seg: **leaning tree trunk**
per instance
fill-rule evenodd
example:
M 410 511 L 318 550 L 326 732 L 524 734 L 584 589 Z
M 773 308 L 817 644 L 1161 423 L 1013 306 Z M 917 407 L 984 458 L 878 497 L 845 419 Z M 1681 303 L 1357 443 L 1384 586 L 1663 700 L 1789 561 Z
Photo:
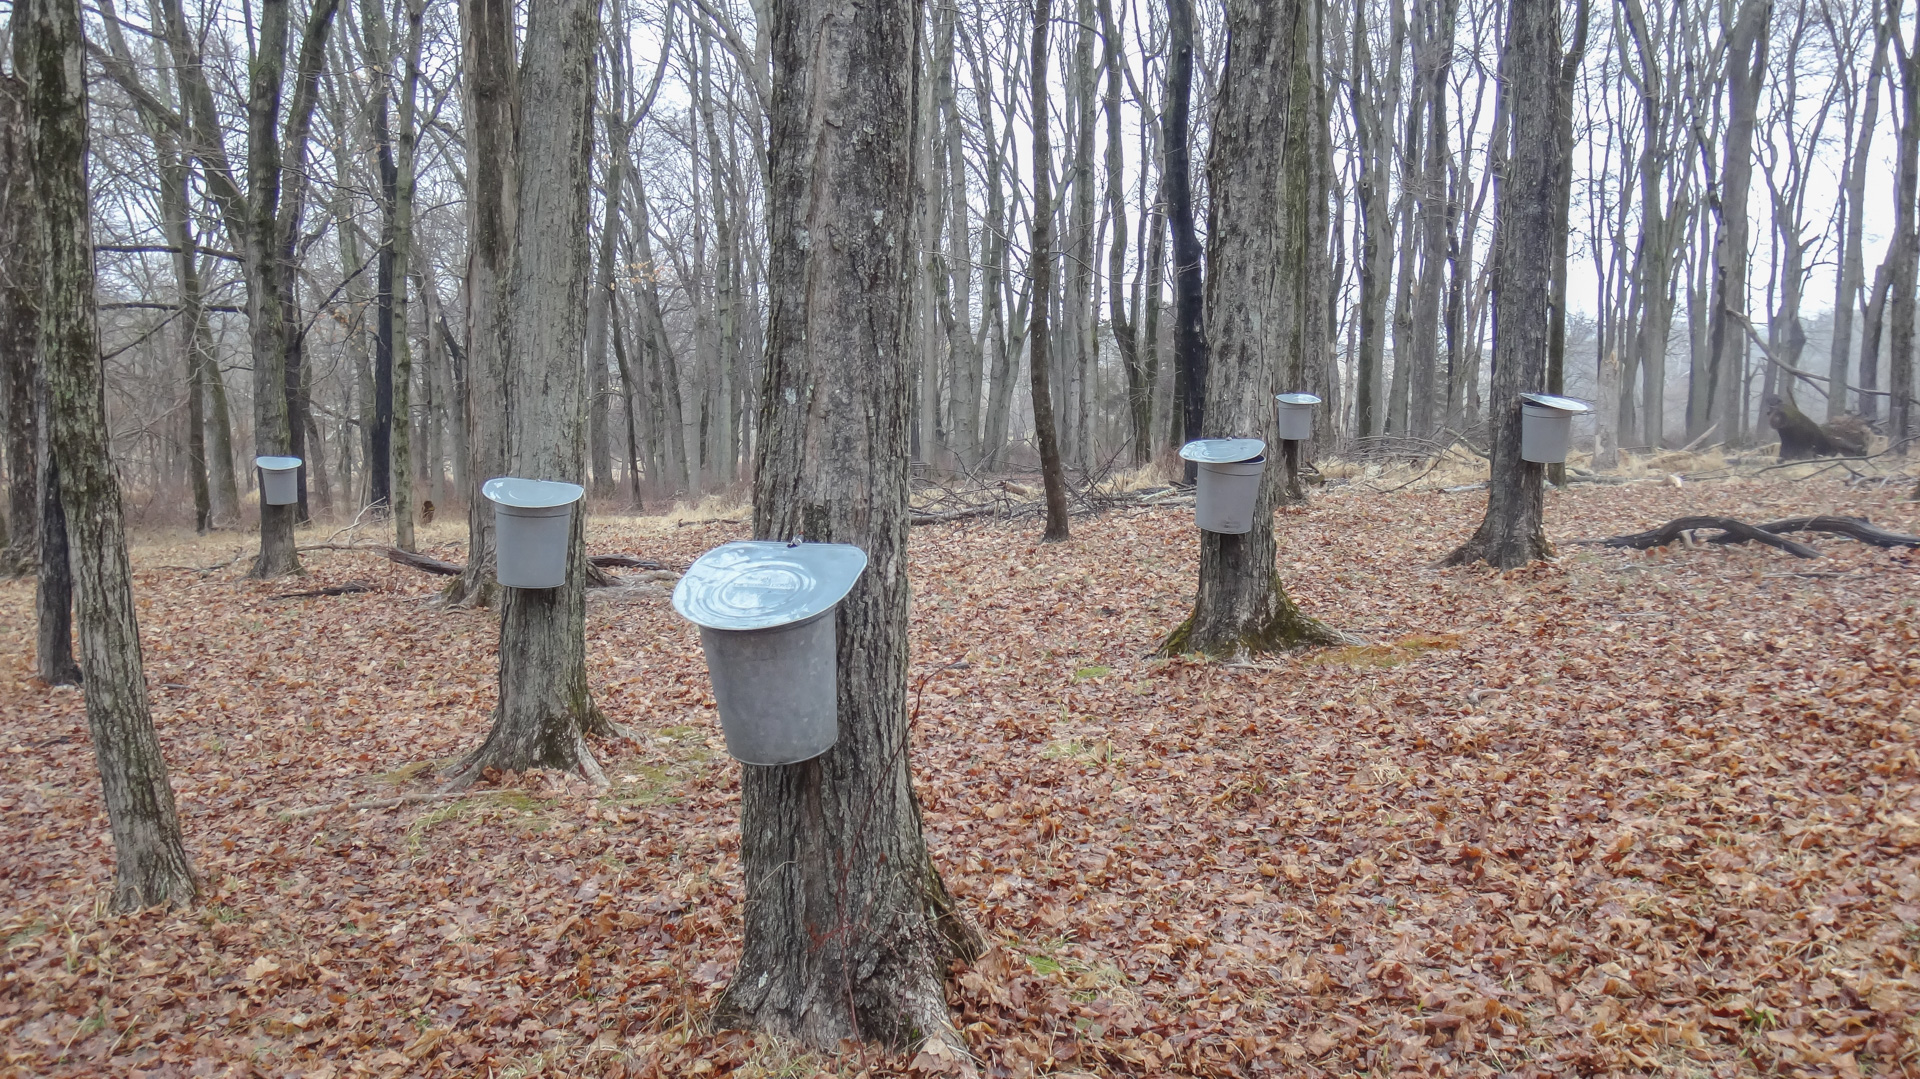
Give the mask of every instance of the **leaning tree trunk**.
M 104 367 L 99 350 L 87 182 L 87 115 L 80 5 L 72 0 L 31 0 L 20 8 L 14 23 L 16 68 L 26 80 L 43 269 L 38 347 L 48 391 L 50 440 L 71 530 L 82 652 L 86 662 L 88 721 L 116 852 L 113 906 L 120 911 L 190 900 L 197 888 L 183 844 L 171 790 L 148 705 L 118 486 L 108 454 Z
M 1031 217 L 1030 272 L 1032 294 L 1028 341 L 1032 404 L 1045 493 L 1046 521 L 1042 542 L 1060 542 L 1070 538 L 1064 472 L 1050 377 L 1049 307 L 1052 290 L 1053 210 L 1050 180 L 1051 158 L 1048 117 L 1050 112 L 1046 67 L 1051 0 L 1037 0 L 1031 49 L 1033 113 L 1040 121 L 1033 124 L 1034 209 Z
M 1494 248 L 1494 349 L 1489 420 L 1492 436 L 1492 460 L 1486 514 L 1476 534 L 1443 560 L 1451 565 L 1484 561 L 1498 568 L 1514 568 L 1552 554 L 1543 528 L 1543 466 L 1520 460 L 1521 393 L 1543 390 L 1548 339 L 1558 169 L 1570 166 L 1557 152 L 1555 95 L 1545 89 L 1554 86 L 1561 60 L 1559 0 L 1511 0 L 1502 69 L 1502 93 L 1511 91 L 1512 140 L 1500 196 Z
M 869 566 L 837 612 L 839 739 L 833 749 L 811 761 L 785 766 L 742 766 L 741 811 L 745 944 L 738 968 L 716 1012 L 717 1021 L 775 1032 L 827 1051 L 849 1037 L 902 1046 L 927 1037 L 965 1048 L 951 1022 L 942 981 L 951 958 L 973 958 L 979 943 L 955 912 L 926 849 L 907 755 L 908 581 L 907 567 L 913 250 L 898 240 L 913 217 L 919 0 L 798 0 L 774 6 L 769 150 L 770 324 L 754 496 L 754 536 L 856 544 L 868 552 Z
M 1182 406 L 1181 428 L 1183 441 L 1198 438 L 1203 425 L 1205 389 L 1208 373 L 1208 343 L 1205 331 L 1202 248 L 1195 229 L 1191 183 L 1189 114 L 1191 93 L 1194 13 L 1191 0 L 1168 0 L 1169 45 L 1163 118 L 1165 198 L 1173 248 L 1175 313 L 1174 352 L 1177 386 Z M 1185 468 L 1188 482 L 1195 480 L 1195 467 L 1190 461 Z
M 466 569 L 444 590 L 443 599 L 452 606 L 491 606 L 500 591 L 494 575 L 494 510 L 478 486 L 506 469 L 506 287 L 514 233 L 515 162 L 513 140 L 515 127 L 513 9 L 510 0 L 461 0 L 464 67 L 463 100 L 470 159 L 467 206 L 468 244 L 466 291 L 467 422 L 470 433 L 467 490 L 469 536 Z
M 580 482 L 584 468 L 584 320 L 587 273 L 588 178 L 592 130 L 594 55 L 598 36 L 599 0 L 535 0 L 530 11 L 520 88 L 520 128 L 516 135 L 518 227 L 507 287 L 512 320 L 506 336 L 508 471 L 524 478 Z M 509 589 L 502 608 L 499 700 L 487 740 L 455 767 L 452 781 L 467 784 L 488 767 L 510 770 L 545 767 L 577 771 L 598 783 L 605 782 L 584 735 L 612 729 L 590 700 L 585 667 L 585 594 L 584 511 L 583 504 L 573 514 L 566 585 L 555 589 Z
M 33 300 L 39 264 L 33 253 L 32 169 L 26 141 L 25 86 L 15 77 L 0 72 L 0 392 L 5 395 L 6 428 L 4 449 L 8 485 L 5 528 L 0 530 L 9 539 L 0 545 L 0 577 L 28 573 L 37 559 L 38 495 L 36 456 L 38 424 L 33 390 L 37 325 Z
M 1228 0 L 1227 21 L 1230 48 L 1215 115 L 1209 177 L 1211 198 L 1206 317 L 1212 354 L 1205 386 L 1205 437 L 1269 437 L 1283 357 L 1304 353 L 1323 330 L 1311 301 L 1310 248 L 1317 234 L 1309 218 L 1327 208 L 1312 198 L 1314 125 L 1319 115 L 1310 87 L 1307 50 L 1314 42 L 1306 0 Z M 1250 532 L 1238 535 L 1201 531 L 1199 588 L 1194 612 L 1162 645 L 1167 655 L 1196 652 L 1229 658 L 1342 639 L 1338 633 L 1299 612 L 1277 577 L 1273 514 L 1283 483 L 1280 468 L 1263 470 Z

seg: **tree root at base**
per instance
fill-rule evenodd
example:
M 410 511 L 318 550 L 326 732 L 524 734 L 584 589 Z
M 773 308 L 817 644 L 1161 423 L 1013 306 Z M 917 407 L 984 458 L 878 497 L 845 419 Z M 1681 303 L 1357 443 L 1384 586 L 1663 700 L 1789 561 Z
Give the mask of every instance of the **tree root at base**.
M 1156 651 L 1158 655 L 1168 657 L 1196 653 L 1224 662 L 1236 662 L 1252 655 L 1289 651 L 1319 645 L 1344 645 L 1357 643 L 1357 639 L 1303 613 L 1287 594 L 1276 575 L 1273 584 L 1272 615 L 1230 636 L 1194 640 L 1198 609 L 1171 632 Z

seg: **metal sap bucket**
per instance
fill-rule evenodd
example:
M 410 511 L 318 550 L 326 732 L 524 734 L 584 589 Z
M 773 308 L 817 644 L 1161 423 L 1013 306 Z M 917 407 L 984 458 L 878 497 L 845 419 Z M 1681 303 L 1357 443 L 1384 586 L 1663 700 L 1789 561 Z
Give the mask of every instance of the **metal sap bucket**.
M 699 629 L 728 752 L 741 763 L 766 766 L 798 763 L 818 756 L 833 747 L 838 737 L 837 658 L 837 608 L 868 565 L 865 551 L 853 545 L 741 541 L 724 544 L 701 555 L 677 583 L 672 599 L 675 610 Z
M 1313 408 L 1323 402 L 1318 396 L 1306 393 L 1288 393 L 1276 395 L 1278 414 L 1278 438 L 1284 441 L 1307 441 L 1313 437 Z
M 266 505 L 290 505 L 298 503 L 298 470 L 303 463 L 301 457 L 259 456 L 254 460 L 260 473 L 261 502 Z
M 573 508 L 585 492 L 581 486 L 571 483 L 498 476 L 485 482 L 481 492 L 494 503 L 496 531 L 496 578 L 502 586 L 529 589 L 557 588 L 565 584 Z
M 1244 534 L 1251 530 L 1264 464 L 1265 441 L 1257 439 L 1203 439 L 1187 443 L 1180 451 L 1181 458 L 1197 463 L 1196 523 L 1202 530 L 1225 534 Z
M 1574 416 L 1593 412 L 1592 406 L 1582 401 L 1557 395 L 1522 393 L 1521 459 L 1528 462 L 1541 463 L 1559 463 L 1565 461 L 1571 442 L 1571 421 Z

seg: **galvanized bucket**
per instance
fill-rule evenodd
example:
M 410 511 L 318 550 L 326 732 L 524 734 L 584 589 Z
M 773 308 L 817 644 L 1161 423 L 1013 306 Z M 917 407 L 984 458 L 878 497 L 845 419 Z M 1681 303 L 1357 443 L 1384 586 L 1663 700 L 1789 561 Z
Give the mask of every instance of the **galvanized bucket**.
M 1196 523 L 1202 530 L 1225 534 L 1244 534 L 1251 530 L 1264 464 L 1265 441 L 1257 439 L 1204 439 L 1187 443 L 1181 450 L 1182 458 L 1197 463 Z
M 502 586 L 529 589 L 555 588 L 565 584 L 571 519 L 574 506 L 584 494 L 583 487 L 571 483 L 498 476 L 483 483 L 482 492 L 494 504 L 496 529 L 496 578 Z
M 1571 421 L 1574 416 L 1589 413 L 1593 409 L 1585 402 L 1557 395 L 1522 393 L 1521 459 L 1536 463 L 1559 463 L 1565 461 L 1571 442 Z
M 262 503 L 266 505 L 290 505 L 298 503 L 298 470 L 303 463 L 301 458 L 288 456 L 259 456 L 254 460 L 260 472 L 260 486 Z
M 676 612 L 699 627 L 728 753 L 745 764 L 769 766 L 804 762 L 829 750 L 838 738 L 836 608 L 865 570 L 867 554 L 853 545 L 741 541 L 722 545 L 701 555 L 677 584 L 672 598 Z
M 1306 441 L 1313 437 L 1313 408 L 1321 403 L 1321 399 L 1315 395 L 1304 393 L 1289 393 L 1276 395 L 1278 414 L 1278 438 L 1284 441 Z

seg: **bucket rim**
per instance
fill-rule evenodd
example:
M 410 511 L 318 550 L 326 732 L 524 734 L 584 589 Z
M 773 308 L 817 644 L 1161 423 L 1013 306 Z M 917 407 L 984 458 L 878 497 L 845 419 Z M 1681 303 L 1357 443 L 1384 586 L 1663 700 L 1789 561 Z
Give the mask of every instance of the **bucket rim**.
M 1215 464 L 1243 463 L 1263 454 L 1266 448 L 1265 440 L 1256 438 L 1214 438 L 1189 441 L 1180 450 L 1180 458 L 1198 463 Z
M 290 456 L 256 456 L 255 465 L 264 471 L 277 472 L 291 471 L 299 468 L 304 463 L 302 458 Z
M 546 509 L 567 506 L 579 501 L 584 494 L 584 488 L 580 485 L 562 481 L 540 480 L 508 476 L 502 476 L 487 480 L 482 486 L 482 494 L 497 505 L 508 508 L 531 509 Z
M 777 541 L 748 540 L 725 543 L 700 555 L 676 584 L 672 598 L 673 607 L 683 618 L 704 629 L 746 631 L 780 628 L 811 620 L 832 610 L 851 590 L 869 564 L 864 549 L 851 544 L 825 543 L 790 544 Z
M 1321 398 L 1311 393 L 1297 392 L 1276 395 L 1276 400 L 1282 404 L 1292 406 L 1311 406 L 1323 403 Z
M 1523 393 L 1519 395 L 1524 404 L 1573 415 L 1587 414 L 1593 411 L 1593 407 L 1587 402 L 1564 396 L 1540 393 Z

